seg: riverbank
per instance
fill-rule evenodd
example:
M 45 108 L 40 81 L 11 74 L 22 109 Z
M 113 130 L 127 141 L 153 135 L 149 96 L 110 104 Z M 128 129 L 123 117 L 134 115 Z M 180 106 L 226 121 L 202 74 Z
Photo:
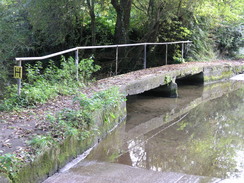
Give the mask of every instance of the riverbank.
M 194 62 L 176 65 L 171 65 L 137 71 L 97 81 L 93 85 L 80 91 L 87 94 L 94 92 L 101 91 L 114 86 L 118 87 L 123 96 L 141 93 L 152 88 L 167 84 L 177 77 L 183 77 L 196 74 L 203 73 L 202 78 L 204 82 L 212 82 L 231 77 L 236 74 L 244 72 L 244 60 L 232 61 L 200 62 Z M 123 102 L 112 108 L 107 108 L 103 110 L 95 111 L 92 115 L 95 126 L 89 130 L 100 129 L 90 135 L 80 138 L 79 134 L 73 135 L 65 139 L 54 147 L 49 147 L 35 158 L 28 161 L 27 165 L 20 165 L 20 169 L 12 174 L 4 175 L 16 182 L 40 182 L 57 171 L 66 163 L 100 140 L 103 136 L 126 116 L 125 103 Z M 50 122 L 50 117 L 54 116 L 66 109 L 79 110 L 79 104 L 74 103 L 73 96 L 59 96 L 45 104 L 36 106 L 35 108 L 23 109 L 22 111 L 9 113 L 3 112 L 0 113 L 1 129 L 1 154 L 16 154 L 16 158 L 21 161 L 30 151 L 27 141 L 31 138 L 39 135 L 48 133 L 51 129 L 46 128 Z M 11 168 L 11 162 L 10 164 L 8 168 Z M 76 142 L 77 136 L 79 140 Z

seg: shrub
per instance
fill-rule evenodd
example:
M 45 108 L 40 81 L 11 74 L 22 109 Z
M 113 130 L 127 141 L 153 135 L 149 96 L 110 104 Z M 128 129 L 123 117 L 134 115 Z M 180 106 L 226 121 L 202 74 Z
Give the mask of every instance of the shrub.
M 216 29 L 215 34 L 215 40 L 216 46 L 219 51 L 221 56 L 234 56 L 237 51 L 238 51 L 240 47 L 244 46 L 244 41 L 241 33 L 238 27 L 234 27 L 230 25 L 226 25 L 228 26 L 220 26 Z

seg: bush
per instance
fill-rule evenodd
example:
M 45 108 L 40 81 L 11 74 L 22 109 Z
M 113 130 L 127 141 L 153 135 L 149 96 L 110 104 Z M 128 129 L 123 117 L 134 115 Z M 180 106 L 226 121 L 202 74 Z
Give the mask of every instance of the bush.
M 87 84 L 90 80 L 91 82 L 91 77 L 93 73 L 99 71 L 101 67 L 97 65 L 94 65 L 92 57 L 88 58 L 90 59 L 83 59 L 79 64 L 79 69 L 81 81 L 85 84 Z
M 215 38 L 216 48 L 218 49 L 221 56 L 227 56 L 231 57 L 233 56 L 238 52 L 239 48 L 244 46 L 244 41 L 241 33 L 238 27 L 234 27 L 230 25 L 226 25 L 228 26 L 220 26 L 216 29 L 215 34 Z

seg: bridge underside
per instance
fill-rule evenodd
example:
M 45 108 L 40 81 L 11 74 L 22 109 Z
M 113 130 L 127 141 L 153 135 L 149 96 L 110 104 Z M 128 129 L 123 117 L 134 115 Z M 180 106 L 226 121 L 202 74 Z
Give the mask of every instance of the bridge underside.
M 204 84 L 204 81 L 203 72 L 200 72 L 200 73 L 192 75 L 189 75 L 182 78 L 173 78 L 170 83 L 163 85 L 161 85 L 158 87 L 144 92 L 144 95 L 150 95 L 162 97 L 166 97 L 177 98 L 178 96 L 178 85 L 184 84 L 193 85 L 200 85 Z

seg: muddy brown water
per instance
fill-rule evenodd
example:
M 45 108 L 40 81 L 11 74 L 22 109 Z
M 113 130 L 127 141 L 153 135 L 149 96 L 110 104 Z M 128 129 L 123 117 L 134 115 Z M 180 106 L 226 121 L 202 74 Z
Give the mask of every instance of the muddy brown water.
M 204 96 L 208 95 L 204 91 L 204 87 L 195 85 L 184 85 L 179 87 L 179 98 L 166 98 L 147 95 L 128 96 L 127 106 L 128 114 L 127 121 L 123 123 L 95 148 L 91 152 L 85 160 L 123 164 L 146 169 L 163 172 L 176 172 L 200 176 L 216 177 L 223 179 L 244 180 L 244 86 L 242 82 L 242 88 L 229 93 L 225 93 L 220 97 L 204 101 Z M 222 92 L 222 87 L 216 86 L 215 93 L 217 94 Z M 226 83 L 221 84 L 226 86 Z

